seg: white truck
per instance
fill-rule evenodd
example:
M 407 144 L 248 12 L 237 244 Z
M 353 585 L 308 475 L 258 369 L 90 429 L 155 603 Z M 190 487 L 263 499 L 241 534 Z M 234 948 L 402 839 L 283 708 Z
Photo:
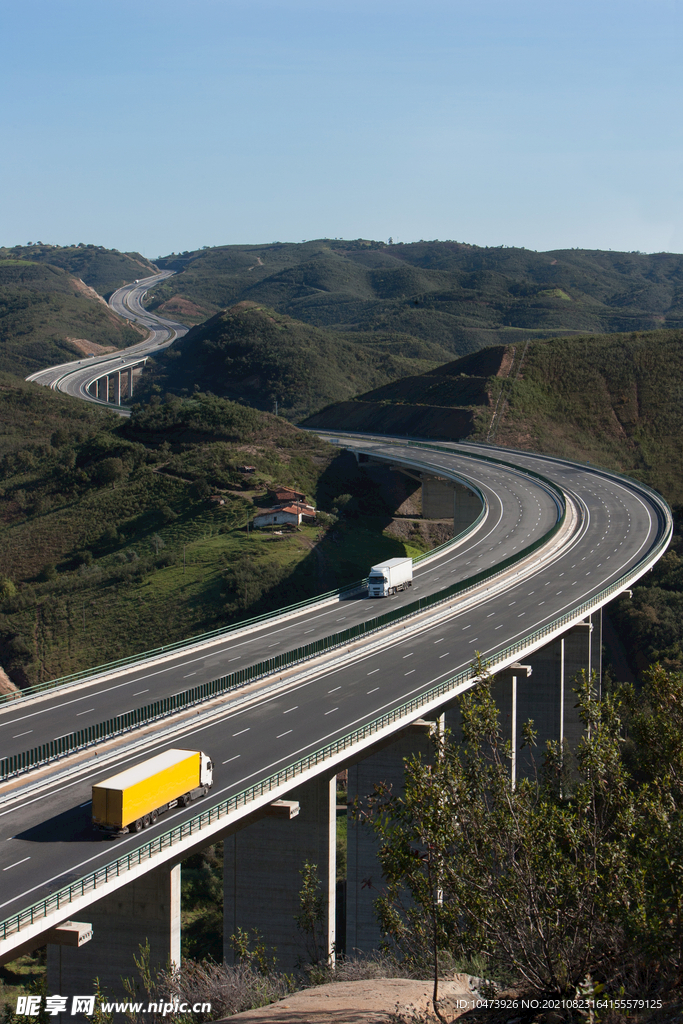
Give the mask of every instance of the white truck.
M 405 557 L 403 558 L 393 558 L 371 567 L 368 579 L 368 597 L 384 597 L 407 589 L 412 586 L 413 571 L 412 558 Z

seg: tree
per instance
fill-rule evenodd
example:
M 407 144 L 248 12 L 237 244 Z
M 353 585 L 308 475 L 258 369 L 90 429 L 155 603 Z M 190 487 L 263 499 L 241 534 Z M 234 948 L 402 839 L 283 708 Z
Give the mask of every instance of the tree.
M 632 932 L 632 940 L 658 970 L 680 978 L 683 966 L 683 675 L 678 672 L 667 672 L 658 663 L 645 672 L 643 689 L 637 692 L 631 687 L 622 687 L 621 694 L 629 711 L 627 719 L 630 746 L 628 752 L 634 774 L 640 778 L 639 804 L 641 811 L 637 841 L 642 864 L 644 899 L 642 914 Z
M 435 736 L 432 765 L 415 758 L 406 763 L 405 793 L 399 797 L 380 787 L 370 804 L 369 819 L 380 841 L 379 855 L 387 887 L 375 906 L 387 937 L 409 961 L 422 966 L 429 963 L 434 973 L 434 1008 L 439 1016 L 437 976 L 439 956 L 447 953 L 459 959 L 483 955 L 492 971 L 513 969 L 535 991 L 573 994 L 588 974 L 604 983 L 617 983 L 639 955 L 632 939 L 655 926 L 655 914 L 643 925 L 647 908 L 646 868 L 639 851 L 643 831 L 652 821 L 623 759 L 622 701 L 618 695 L 597 700 L 590 681 L 583 677 L 577 690 L 580 713 L 587 730 L 573 760 L 555 744 L 547 747 L 543 767 L 511 788 L 511 747 L 503 741 L 488 673 L 478 664 L 481 683 L 460 697 L 464 742 L 456 745 L 449 737 Z M 531 722 L 524 727 L 525 746 L 535 743 Z
M 298 927 L 304 937 L 306 946 L 306 958 L 300 961 L 299 966 L 311 968 L 328 965 L 328 954 L 324 935 L 325 921 L 325 903 L 317 865 L 306 861 L 301 871 L 302 885 L 299 895 L 299 912 L 295 918 Z
M 114 489 L 116 482 L 122 478 L 124 474 L 124 468 L 122 460 L 116 457 L 113 457 L 104 459 L 98 464 L 96 474 L 98 482 L 105 485 L 111 483 Z

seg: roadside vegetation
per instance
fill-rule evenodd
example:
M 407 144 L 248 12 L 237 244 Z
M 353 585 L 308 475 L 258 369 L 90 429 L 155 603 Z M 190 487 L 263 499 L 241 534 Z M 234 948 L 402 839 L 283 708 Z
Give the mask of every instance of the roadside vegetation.
M 380 492 L 356 469 L 355 460 L 277 417 L 206 395 L 136 407 L 128 424 L 111 413 L 0 374 L 0 664 L 15 684 L 22 687 L 177 640 L 315 595 L 363 577 L 378 558 L 418 552 L 428 546 L 419 535 L 406 542 L 385 533 L 392 516 Z M 246 530 L 258 505 L 269 504 L 266 487 L 285 484 L 303 492 L 325 513 L 317 523 L 288 533 Z M 245 463 L 255 467 L 252 473 L 240 470 Z
M 530 995 L 596 999 L 671 998 L 683 966 L 683 934 L 680 911 L 683 883 L 679 854 L 683 824 L 683 675 L 655 667 L 646 673 L 642 689 L 622 685 L 598 698 L 589 679 L 578 682 L 578 705 L 586 730 L 575 752 L 550 742 L 544 751 L 535 751 L 533 723 L 523 725 L 524 744 L 536 759 L 531 774 L 511 786 L 511 748 L 503 739 L 499 715 L 484 668 L 484 683 L 458 698 L 462 719 L 462 741 L 435 736 L 430 763 L 417 758 L 407 761 L 405 791 L 398 796 L 380 784 L 362 810 L 377 835 L 385 892 L 375 904 L 388 944 L 414 970 L 432 969 L 434 1011 L 442 1023 L 438 984 L 443 965 L 475 959 L 484 960 L 486 975 L 516 985 Z M 607 1006 L 601 1018 L 617 1019 Z

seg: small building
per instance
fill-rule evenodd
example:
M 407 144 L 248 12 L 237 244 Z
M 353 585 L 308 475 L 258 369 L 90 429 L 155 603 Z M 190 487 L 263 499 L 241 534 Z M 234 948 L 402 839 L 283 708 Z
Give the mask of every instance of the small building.
M 252 465 L 244 465 L 242 466 L 238 466 L 238 471 L 242 473 L 248 474 L 252 474 L 256 471 L 256 467 Z
M 254 516 L 253 523 L 254 528 L 261 528 L 273 525 L 300 525 L 303 516 L 303 512 L 299 506 L 286 506 L 261 510 L 258 514 Z
M 305 502 L 306 497 L 304 493 L 285 487 L 279 487 L 275 489 L 269 490 L 269 495 L 273 498 L 276 503 Z
M 293 502 L 289 507 L 297 508 L 301 514 L 303 520 L 309 522 L 314 522 L 317 514 L 315 507 L 312 506 L 304 502 Z

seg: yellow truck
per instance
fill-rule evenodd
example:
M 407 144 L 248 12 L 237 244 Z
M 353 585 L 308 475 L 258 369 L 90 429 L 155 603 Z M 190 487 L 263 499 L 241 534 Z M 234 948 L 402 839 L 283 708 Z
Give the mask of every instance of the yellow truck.
M 169 749 L 141 763 L 92 786 L 92 821 L 95 826 L 110 833 L 124 834 L 133 830 L 138 832 L 156 822 L 158 815 L 176 806 L 188 806 L 193 800 L 206 796 L 213 783 L 213 763 L 206 753 L 185 749 Z

